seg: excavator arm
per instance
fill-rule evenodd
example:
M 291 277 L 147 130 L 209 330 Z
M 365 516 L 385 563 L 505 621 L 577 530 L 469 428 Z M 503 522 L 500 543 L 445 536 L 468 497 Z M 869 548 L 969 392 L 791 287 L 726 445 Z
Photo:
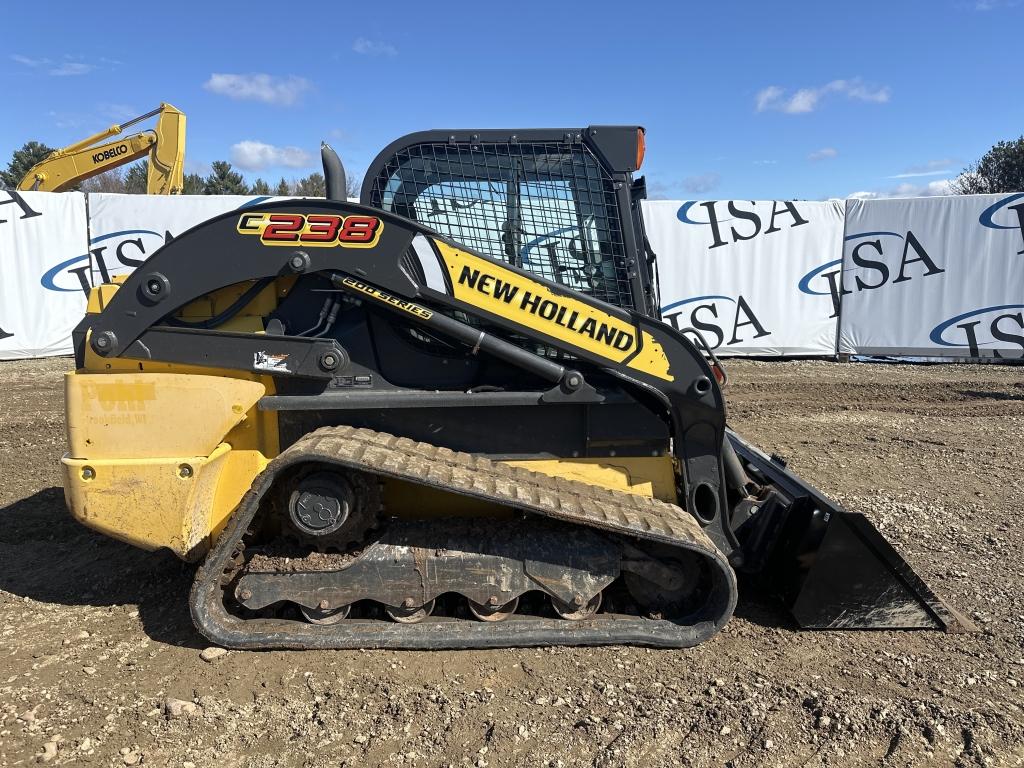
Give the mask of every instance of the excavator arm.
M 28 172 L 19 184 L 19 191 L 66 191 L 84 180 L 148 155 L 147 194 L 181 194 L 183 185 L 186 116 L 170 104 L 162 103 L 157 109 L 55 151 Z M 143 131 L 109 142 L 99 143 L 113 136 L 119 136 L 125 129 L 156 115 L 160 115 L 154 129 Z

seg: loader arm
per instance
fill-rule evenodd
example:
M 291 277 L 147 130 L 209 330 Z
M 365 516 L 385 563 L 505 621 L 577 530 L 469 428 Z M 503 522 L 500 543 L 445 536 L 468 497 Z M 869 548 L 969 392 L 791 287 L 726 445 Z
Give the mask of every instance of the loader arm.
M 461 246 L 418 223 L 368 207 L 333 201 L 286 201 L 223 215 L 199 226 L 164 246 L 124 282 L 100 316 L 87 316 L 73 333 L 80 365 L 88 347 L 95 355 L 237 368 L 254 373 L 262 372 L 256 355 L 285 356 L 294 363 L 278 374 L 319 380 L 323 386 L 350 371 L 322 366 L 325 355 L 341 362 L 350 359 L 343 348 L 326 339 L 235 334 L 176 326 L 166 322 L 178 309 L 203 296 L 244 281 L 267 281 L 287 274 L 329 274 L 336 288 L 448 337 L 536 373 L 553 387 L 547 398 L 584 401 L 596 396 L 581 372 L 514 346 L 496 334 L 451 318 L 459 311 L 513 334 L 522 335 L 612 373 L 655 405 L 672 426 L 676 453 L 682 465 L 687 508 L 710 527 L 709 534 L 722 551 L 730 554 L 737 545 L 725 519 L 727 501 L 720 458 L 725 434 L 725 406 L 712 369 L 694 345 L 676 329 L 636 312 L 617 308 Z M 370 241 L 311 248 L 330 222 L 339 220 L 360 234 L 374 226 Z M 208 253 L 231 254 L 211 264 Z
M 170 104 L 163 103 L 155 110 L 113 127 L 56 151 L 30 169 L 18 185 L 21 191 L 67 191 L 82 181 L 148 155 L 147 194 L 180 194 L 183 187 L 183 174 L 186 116 Z M 156 126 L 151 130 L 142 131 L 110 142 L 100 143 L 113 136 L 119 136 L 124 129 L 159 114 Z

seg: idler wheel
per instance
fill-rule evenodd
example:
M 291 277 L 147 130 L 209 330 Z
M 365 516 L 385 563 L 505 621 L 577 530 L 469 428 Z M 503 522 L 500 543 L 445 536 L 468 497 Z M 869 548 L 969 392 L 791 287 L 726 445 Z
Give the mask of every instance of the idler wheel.
M 672 558 L 662 560 L 663 565 L 668 567 L 676 574 L 675 583 L 669 585 L 656 583 L 634 572 L 624 571 L 623 579 L 629 592 L 644 613 L 651 619 L 680 619 L 691 614 L 700 607 L 700 597 L 706 593 L 708 581 L 706 570 L 695 558 Z

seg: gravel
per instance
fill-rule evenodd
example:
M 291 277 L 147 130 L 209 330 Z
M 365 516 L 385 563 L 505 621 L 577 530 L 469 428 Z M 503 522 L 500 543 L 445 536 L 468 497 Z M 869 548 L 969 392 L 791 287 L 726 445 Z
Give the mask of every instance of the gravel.
M 728 362 L 730 423 L 764 449 L 786 455 L 793 470 L 851 508 L 866 513 L 933 588 L 979 625 L 978 633 L 799 632 L 776 603 L 747 589 L 733 621 L 709 643 L 685 652 L 620 647 L 441 652 L 230 652 L 210 648 L 192 627 L 186 601 L 194 569 L 164 554 L 142 552 L 79 527 L 64 511 L 57 459 L 65 448 L 61 383 L 68 359 L 0 364 L 0 465 L 6 470 L 0 505 L 0 765 L 149 765 L 272 768 L 347 766 L 776 766 L 1010 766 L 1024 764 L 1024 628 L 1021 509 L 1024 505 L 1019 447 L 1024 441 L 1024 379 L 1020 368 L 992 366 L 920 366 L 814 362 Z
M 200 658 L 205 662 L 211 663 L 224 656 L 227 654 L 227 650 L 219 647 L 206 647 L 200 654 Z

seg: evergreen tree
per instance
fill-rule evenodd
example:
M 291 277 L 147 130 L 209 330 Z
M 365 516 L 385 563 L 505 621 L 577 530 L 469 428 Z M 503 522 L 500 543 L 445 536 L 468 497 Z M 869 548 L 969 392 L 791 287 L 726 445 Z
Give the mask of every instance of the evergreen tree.
M 261 178 L 257 178 L 253 184 L 250 191 L 254 195 L 260 195 L 269 196 L 271 192 L 269 184 Z
M 978 162 L 968 167 L 951 185 L 951 190 L 956 194 L 1002 194 L 1024 191 L 1024 135 L 1016 140 L 1001 141 L 993 146 Z
M 0 186 L 10 189 L 16 189 L 24 176 L 31 168 L 51 154 L 54 150 L 39 142 L 31 141 L 24 144 L 21 149 L 15 150 L 6 170 L 0 172 Z
M 204 194 L 213 195 L 244 195 L 249 194 L 249 189 L 240 173 L 232 170 L 231 163 L 224 161 L 213 161 L 212 166 L 212 171 L 206 178 L 204 182 Z
M 204 179 L 197 173 L 192 173 L 184 175 L 182 194 L 189 195 L 199 195 L 204 194 Z
M 324 176 L 320 173 L 316 172 L 300 180 L 296 183 L 294 195 L 302 197 L 326 197 L 326 185 Z
M 277 186 L 275 191 L 275 195 L 280 196 L 289 196 L 292 194 L 290 186 L 286 180 L 282 177 L 279 182 Z

